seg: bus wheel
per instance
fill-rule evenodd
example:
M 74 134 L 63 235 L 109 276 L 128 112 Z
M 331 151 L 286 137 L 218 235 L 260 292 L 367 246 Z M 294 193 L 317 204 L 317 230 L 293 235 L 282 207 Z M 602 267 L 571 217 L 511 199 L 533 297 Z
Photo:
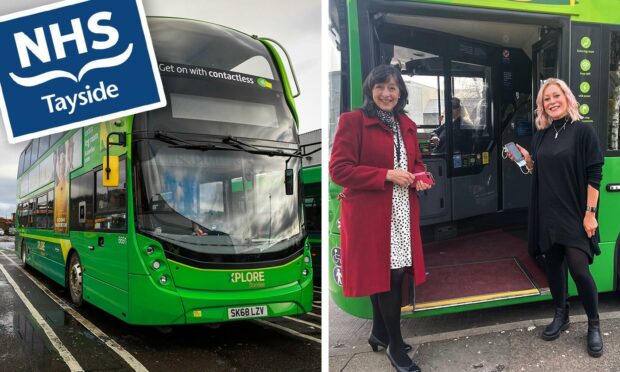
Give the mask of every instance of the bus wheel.
M 83 283 L 81 262 L 77 253 L 71 255 L 71 257 L 68 269 L 68 288 L 72 303 L 77 307 L 81 307 L 83 300 Z
M 22 267 L 26 268 L 28 265 L 26 261 L 26 249 L 27 249 L 25 241 L 22 242 L 21 253 Z

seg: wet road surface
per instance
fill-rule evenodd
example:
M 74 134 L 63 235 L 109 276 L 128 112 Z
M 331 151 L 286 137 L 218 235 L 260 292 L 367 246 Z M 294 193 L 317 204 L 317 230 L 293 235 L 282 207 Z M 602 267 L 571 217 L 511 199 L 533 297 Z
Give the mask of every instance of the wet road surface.
M 4 237 L 0 243 L 0 371 L 66 371 L 70 370 L 111 371 L 147 370 L 154 371 L 230 371 L 241 370 L 264 371 L 284 370 L 289 371 L 320 371 L 321 303 L 320 287 L 315 287 L 315 300 L 312 313 L 297 316 L 224 323 L 217 328 L 205 326 L 178 326 L 166 328 L 131 326 L 88 304 L 76 310 L 68 305 L 67 296 L 63 288 L 32 269 L 22 270 L 20 258 L 15 257 L 13 239 Z M 19 290 L 41 318 L 40 322 L 19 296 Z M 53 344 L 55 334 L 60 345 Z

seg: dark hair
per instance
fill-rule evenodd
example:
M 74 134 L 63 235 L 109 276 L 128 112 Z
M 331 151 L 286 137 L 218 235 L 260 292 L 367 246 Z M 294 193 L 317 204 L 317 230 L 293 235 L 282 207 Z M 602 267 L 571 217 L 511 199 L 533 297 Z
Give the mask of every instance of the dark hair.
M 393 78 L 397 83 L 400 93 L 399 99 L 393 110 L 394 114 L 401 114 L 405 113 L 404 107 L 406 107 L 408 95 L 407 89 L 399 69 L 391 65 L 384 64 L 374 67 L 364 81 L 363 86 L 364 103 L 362 109 L 365 114 L 370 117 L 376 116 L 376 106 L 373 101 L 372 90 L 376 84 L 387 83 Z
M 461 100 L 457 97 L 452 97 L 452 109 L 460 109 L 461 107 Z

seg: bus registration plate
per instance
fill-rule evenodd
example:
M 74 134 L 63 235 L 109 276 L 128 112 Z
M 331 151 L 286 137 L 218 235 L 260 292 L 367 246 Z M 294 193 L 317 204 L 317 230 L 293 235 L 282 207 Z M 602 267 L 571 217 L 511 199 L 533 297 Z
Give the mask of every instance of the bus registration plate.
M 246 307 L 228 308 L 228 319 L 235 319 L 250 318 L 266 316 L 267 314 L 267 306 L 249 306 L 251 307 Z

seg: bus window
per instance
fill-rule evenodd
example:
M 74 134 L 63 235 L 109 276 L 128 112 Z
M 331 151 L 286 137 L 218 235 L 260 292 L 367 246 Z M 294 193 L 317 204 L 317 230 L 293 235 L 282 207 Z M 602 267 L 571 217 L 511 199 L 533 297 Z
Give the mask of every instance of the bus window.
M 493 130 L 491 126 L 491 121 L 487 119 L 487 103 L 488 89 L 491 71 L 490 67 L 453 62 L 453 71 L 466 72 L 470 76 L 455 76 L 452 80 L 452 97 L 451 101 L 452 125 L 454 148 L 454 153 L 460 152 L 464 156 L 461 165 L 464 167 L 483 164 L 480 153 L 488 151 L 491 143 Z M 469 164 L 466 164 L 465 159 L 469 159 Z M 469 158 L 464 154 L 472 154 Z
M 216 182 L 212 182 L 200 184 L 199 189 L 199 211 L 201 218 L 210 229 L 217 230 L 221 227 L 221 225 L 225 220 L 224 211 L 225 213 L 224 207 L 223 182 L 218 181 Z
M 66 133 L 62 132 L 61 133 L 57 133 L 50 135 L 50 144 L 49 146 L 51 147 Z
M 24 160 L 25 154 L 23 151 L 20 155 L 18 167 L 18 177 L 21 176 L 24 170 Z
M 47 218 L 46 216 L 47 224 L 47 228 L 52 229 L 53 227 L 53 222 L 54 198 L 54 191 L 53 189 L 48 192 L 47 197 Z
M 620 32 L 612 32 L 610 36 L 610 60 L 609 83 L 609 109 L 607 121 L 607 126 L 608 130 L 607 137 L 607 149 L 613 151 L 619 151 L 619 147 L 620 99 Z
M 94 230 L 122 230 L 126 229 L 127 199 L 126 194 L 125 161 L 121 160 L 119 166 L 119 171 L 120 175 L 118 187 L 103 187 L 103 170 L 96 171 L 96 189 L 95 212 L 95 217 Z
M 271 79 L 275 79 L 269 63 L 265 57 L 261 56 L 256 56 L 248 59 L 235 67 L 231 68 L 231 71 L 252 75 L 265 77 Z
M 94 229 L 94 219 L 93 215 L 94 209 L 93 201 L 94 199 L 94 176 L 92 171 L 71 180 L 70 217 L 70 224 L 71 230 L 78 231 L 88 231 Z
M 27 148 L 25 152 L 24 171 L 26 171 L 30 166 L 32 164 L 31 161 L 32 147 L 33 149 L 32 142 Z M 25 193 L 29 192 L 27 191 L 27 189 Z
M 35 227 L 34 219 L 34 215 L 36 210 L 36 200 L 34 199 L 30 199 L 28 203 L 28 212 L 27 227 Z
M 296 127 L 294 119 L 286 105 L 284 87 L 274 66 L 270 62 L 270 53 L 263 44 L 244 35 L 234 35 L 204 23 L 149 19 L 149 25 L 158 60 L 162 66 L 173 61 L 180 70 L 187 69 L 187 73 L 162 70 L 162 80 L 169 104 L 166 108 L 148 112 L 146 121 L 135 126 L 133 131 L 152 130 L 177 133 L 181 127 L 185 131 L 210 135 L 255 138 L 293 143 L 296 139 Z M 200 76 L 190 71 L 211 71 L 205 76 Z M 221 76 L 237 76 L 234 80 L 228 81 Z M 194 30 L 208 31 L 208 37 L 199 33 Z M 184 38 L 185 42 L 177 43 L 178 38 Z M 261 88 L 261 84 L 265 85 L 268 89 Z M 187 45 L 193 45 L 188 50 Z
M 40 185 L 44 185 L 52 181 L 53 181 L 53 173 L 54 169 L 53 156 L 48 156 L 41 162 L 40 166 L 40 170 L 39 179 Z
M 405 109 L 410 117 L 417 124 L 419 145 L 423 155 L 445 153 L 446 147 L 447 139 L 443 125 L 445 122 L 444 87 L 444 77 L 439 75 L 428 75 L 416 74 L 403 76 L 409 95 L 409 101 Z M 435 58 L 437 61 L 433 63 L 442 65 L 441 58 Z M 406 48 L 395 47 L 395 51 L 404 49 Z M 438 137 L 434 143 L 430 140 L 434 137 Z
M 41 186 L 40 179 L 40 171 L 41 167 L 40 166 L 36 166 L 31 168 L 29 175 L 29 192 L 35 191 L 36 190 Z
M 30 163 L 31 165 L 35 163 L 38 158 L 39 140 L 37 137 L 36 139 L 32 140 L 31 147 L 32 151 L 31 152 L 31 156 Z
M 306 228 L 308 232 L 320 232 L 321 228 L 321 183 L 316 183 L 314 184 L 306 184 L 304 187 L 304 205 Z
M 40 158 L 47 150 L 48 150 L 50 145 L 49 142 L 49 136 L 44 136 L 46 137 L 41 137 L 39 140 L 39 147 L 38 152 Z
M 47 223 L 47 194 L 43 194 L 45 195 L 39 196 L 36 200 L 36 209 L 34 213 L 35 217 L 35 225 L 34 227 L 42 229 L 48 228 Z
M 24 214 L 24 204 L 22 203 L 18 203 L 17 208 L 17 220 L 19 223 L 20 227 L 24 226 L 24 222 L 23 218 Z
M 228 255 L 274 253 L 282 249 L 282 244 L 276 244 L 300 233 L 300 225 L 296 197 L 287 195 L 283 184 L 285 159 L 278 157 L 263 157 L 236 151 L 211 151 L 201 152 L 169 147 L 159 142 L 153 142 L 142 148 L 140 167 L 138 173 L 142 179 L 147 180 L 138 196 L 138 205 L 146 206 L 138 212 L 138 221 L 140 228 L 161 238 L 182 243 L 184 248 L 192 251 L 214 255 Z M 299 160 L 293 159 L 288 162 L 289 168 L 299 168 Z

